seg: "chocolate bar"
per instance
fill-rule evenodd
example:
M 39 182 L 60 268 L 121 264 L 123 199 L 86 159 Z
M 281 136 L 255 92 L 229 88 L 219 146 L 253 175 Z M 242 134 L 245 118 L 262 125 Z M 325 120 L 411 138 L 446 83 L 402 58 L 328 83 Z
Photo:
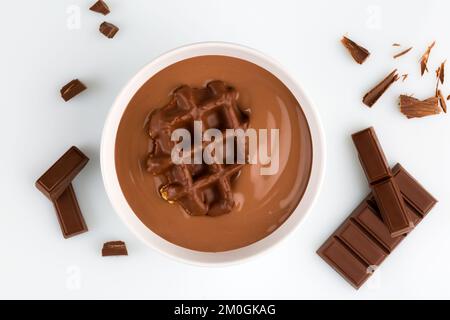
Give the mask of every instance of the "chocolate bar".
M 71 182 L 85 166 L 89 160 L 77 147 L 73 146 L 60 157 L 35 183 L 36 187 L 50 200 L 52 201 L 56 210 L 58 219 L 64 238 L 68 238 L 87 231 L 87 227 L 83 217 Z
M 365 173 L 380 212 L 385 223 L 390 231 L 391 236 L 395 237 L 408 232 L 413 228 L 413 223 L 409 220 L 403 200 L 400 191 L 389 167 L 376 135 L 375 130 L 371 127 L 351 135 L 357 150 L 360 161 Z
M 360 288 L 376 269 L 407 235 L 402 235 L 392 238 L 389 230 L 383 222 L 378 208 L 371 193 L 369 194 L 344 222 L 327 240 L 318 250 L 317 252 L 328 264 L 345 278 L 356 289 Z M 437 200 L 420 185 L 401 165 L 397 164 L 392 170 L 394 178 L 400 189 L 411 219 L 417 225 L 425 217 L 435 204 Z
M 73 146 L 68 150 L 36 181 L 36 187 L 48 198 L 52 201 L 56 199 L 65 191 L 72 181 L 84 167 L 89 160 L 77 147 Z

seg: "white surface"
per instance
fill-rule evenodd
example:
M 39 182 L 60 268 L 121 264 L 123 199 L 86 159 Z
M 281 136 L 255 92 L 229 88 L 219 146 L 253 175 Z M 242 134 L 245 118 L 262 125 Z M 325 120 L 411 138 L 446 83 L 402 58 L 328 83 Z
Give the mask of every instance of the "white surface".
M 114 40 L 106 39 L 96 30 L 105 17 L 86 10 L 93 1 L 36 1 L 2 1 L 0 13 L 1 46 L 0 55 L 0 78 L 2 114 L 0 128 L 2 147 L 0 173 L 1 214 L 0 239 L 2 245 L 0 269 L 0 298 L 336 298 L 349 299 L 372 298 L 450 298 L 447 267 L 450 263 L 450 204 L 448 197 L 450 186 L 450 119 L 445 115 L 415 121 L 406 119 L 397 111 L 396 98 L 400 93 L 413 93 L 422 98 L 432 94 L 434 86 L 434 69 L 444 58 L 450 58 L 447 17 L 450 7 L 449 1 L 249 1 L 184 1 L 108 0 L 112 13 L 105 19 L 122 27 Z M 184 44 L 206 40 L 217 40 L 241 43 L 264 52 L 281 62 L 306 89 L 319 109 L 327 138 L 328 163 L 324 186 L 317 205 L 295 234 L 270 253 L 244 265 L 215 269 L 193 267 L 175 262 L 148 248 L 132 235 L 113 212 L 102 185 L 99 163 L 99 145 L 104 119 L 118 91 L 141 67 L 163 52 Z M 368 192 L 365 180 L 350 139 L 351 132 L 374 124 L 390 163 L 400 162 L 441 201 L 421 224 L 382 265 L 371 281 L 357 292 L 315 254 L 317 248 Z M 34 180 L 72 144 L 78 145 L 92 160 L 74 183 L 90 232 L 68 240 L 62 238 L 51 204 L 34 188 Z M 407 82 L 396 84 L 371 110 L 361 104 L 362 94 L 395 66 L 411 75 Z M 363 66 L 356 65 L 340 45 L 339 38 L 346 32 L 374 52 Z M 128 243 L 130 257 L 101 258 L 99 254 L 102 242 L 120 238 Z M 67 104 L 59 96 L 59 87 L 78 76 L 90 89 Z M 422 79 L 418 76 L 418 60 L 425 47 L 434 39 L 438 42 L 430 58 L 430 73 Z M 66 25 L 68 6 L 75 4 L 81 8 L 81 29 L 69 30 Z M 414 46 L 414 50 L 396 62 L 390 57 L 397 50 L 390 45 L 395 42 Z
M 127 84 L 122 90 L 114 102 L 106 119 L 103 131 L 100 152 L 101 170 L 106 192 L 114 209 L 125 223 L 136 236 L 156 250 L 180 261 L 204 267 L 218 267 L 240 263 L 265 253 L 272 249 L 288 236 L 292 234 L 310 212 L 318 197 L 323 180 L 326 160 L 324 134 L 316 109 L 300 85 L 290 76 L 288 72 L 275 61 L 260 52 L 245 46 L 222 42 L 201 42 L 180 47 L 163 54 L 141 69 Z M 222 252 L 212 253 L 190 250 L 171 243 L 154 233 L 141 222 L 131 208 L 121 190 L 115 166 L 115 145 L 118 128 L 122 117 L 129 103 L 139 89 L 154 75 L 169 66 L 186 59 L 206 55 L 224 55 L 241 59 L 254 63 L 270 72 L 282 81 L 300 103 L 307 120 L 310 129 L 313 149 L 313 162 L 309 182 L 301 201 L 286 222 L 275 231 L 263 239 L 244 248 Z

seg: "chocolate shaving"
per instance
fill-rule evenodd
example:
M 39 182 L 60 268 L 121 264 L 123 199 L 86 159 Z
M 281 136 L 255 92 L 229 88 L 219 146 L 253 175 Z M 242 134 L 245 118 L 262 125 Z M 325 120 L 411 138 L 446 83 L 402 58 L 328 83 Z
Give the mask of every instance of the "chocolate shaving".
M 102 256 L 113 256 L 128 255 L 128 254 L 125 242 L 121 241 L 111 241 L 103 244 L 102 252 Z
M 447 98 L 447 100 L 450 100 L 450 95 L 448 95 Z
M 68 84 L 64 85 L 60 91 L 61 96 L 66 102 L 68 101 L 86 89 L 86 87 L 80 80 L 76 79 L 72 80 Z
M 108 38 L 113 38 L 119 30 L 120 29 L 116 26 L 112 24 L 107 22 L 103 22 L 100 26 L 99 28 L 100 32 L 106 36 Z
M 357 44 L 356 43 L 345 36 L 343 36 L 341 40 L 341 42 L 346 48 L 349 52 L 353 58 L 358 64 L 362 64 L 368 57 L 371 54 L 368 50 L 361 46 Z
M 445 114 L 447 111 L 447 107 L 446 102 L 443 95 L 442 96 L 442 92 L 439 90 L 438 89 L 436 95 L 439 101 L 440 106 L 444 112 Z
M 89 10 L 106 15 L 110 13 L 110 11 L 108 6 L 103 0 L 99 0 L 91 6 Z
M 403 74 L 402 77 L 402 82 L 403 82 L 408 78 L 408 74 Z
M 409 47 L 409 48 L 398 53 L 393 56 L 394 59 L 398 58 L 408 53 L 413 47 Z
M 436 71 L 436 76 L 438 80 L 439 83 L 439 80 L 442 85 L 444 83 L 444 79 L 445 67 L 446 60 L 444 61 L 443 61 Z
M 438 114 L 441 112 L 441 108 L 439 106 L 439 102 L 437 97 L 432 97 L 422 101 L 407 95 L 400 95 L 400 110 L 408 119 L 413 118 L 419 118 L 432 115 Z
M 372 89 L 364 95 L 363 99 L 363 103 L 371 108 L 375 103 L 392 84 L 399 79 L 399 77 L 397 73 L 397 69 L 395 69 L 385 78 Z
M 434 46 L 435 45 L 435 41 L 432 41 L 434 42 L 430 45 L 429 45 L 427 49 L 421 58 L 420 62 L 421 68 L 421 73 L 422 77 L 425 71 L 429 72 L 428 71 L 427 65 L 429 57 L 431 50 Z
M 393 43 L 392 46 L 396 47 L 400 47 L 401 45 L 398 43 Z

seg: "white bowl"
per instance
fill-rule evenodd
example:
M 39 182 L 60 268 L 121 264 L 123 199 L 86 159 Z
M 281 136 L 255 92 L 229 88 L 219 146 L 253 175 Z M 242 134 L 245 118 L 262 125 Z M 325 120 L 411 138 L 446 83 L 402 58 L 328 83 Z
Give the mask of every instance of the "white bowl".
M 160 56 L 148 64 L 133 77 L 123 89 L 116 99 L 107 117 L 103 131 L 101 146 L 101 168 L 105 188 L 113 207 L 122 220 L 136 236 L 153 248 L 169 256 L 181 261 L 198 265 L 214 266 L 234 263 L 242 261 L 268 251 L 294 231 L 312 208 L 317 197 L 323 180 L 326 156 L 323 130 L 316 110 L 301 85 L 294 80 L 283 67 L 267 56 L 253 49 L 236 44 L 216 42 L 206 42 L 188 45 L 175 49 Z M 307 188 L 298 206 L 288 219 L 276 230 L 268 236 L 255 243 L 245 247 L 225 252 L 211 253 L 195 251 L 172 244 L 154 233 L 141 222 L 130 207 L 121 190 L 118 179 L 115 166 L 115 147 L 116 135 L 121 118 L 130 100 L 145 82 L 162 69 L 179 61 L 189 58 L 204 55 L 224 55 L 247 60 L 269 71 L 286 85 L 299 102 L 307 119 L 312 137 L 313 153 L 312 170 Z

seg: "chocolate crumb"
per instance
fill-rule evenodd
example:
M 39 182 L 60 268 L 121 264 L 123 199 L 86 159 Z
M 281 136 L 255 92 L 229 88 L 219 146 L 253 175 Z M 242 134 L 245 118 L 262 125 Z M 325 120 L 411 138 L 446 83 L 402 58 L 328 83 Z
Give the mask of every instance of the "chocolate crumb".
M 408 74 L 403 74 L 402 77 L 402 82 L 403 82 L 408 78 Z
M 396 47 L 400 47 L 401 45 L 398 43 L 393 43 L 392 46 Z
M 68 101 L 83 91 L 87 88 L 80 80 L 76 79 L 74 79 L 67 84 L 63 86 L 61 90 L 60 89 L 61 96 L 66 102 Z
M 428 71 L 427 65 L 430 53 L 435 44 L 435 41 L 433 41 L 431 45 L 428 46 L 425 52 L 421 58 L 420 62 L 421 68 L 421 74 L 423 77 L 423 75 L 425 71 L 429 72 Z
M 89 10 L 106 15 L 110 13 L 110 11 L 108 6 L 103 0 L 99 0 L 91 6 Z
M 441 112 L 441 108 L 439 106 L 438 97 L 433 97 L 429 98 L 422 101 L 407 95 L 400 95 L 400 110 L 408 119 L 413 118 L 419 118 L 432 115 L 438 114 Z
M 107 22 L 103 22 L 100 26 L 99 28 L 100 32 L 106 36 L 108 38 L 113 38 L 119 30 L 120 29 L 116 26 L 112 24 Z
M 398 58 L 408 53 L 413 47 L 409 47 L 409 48 L 398 53 L 393 56 L 394 59 Z
M 447 107 L 446 102 L 443 95 L 442 96 L 442 92 L 439 90 L 438 89 L 436 95 L 439 101 L 440 106 L 444 112 L 445 113 L 447 113 Z
M 341 42 L 349 52 L 353 58 L 358 64 L 362 64 L 368 57 L 371 54 L 368 50 L 361 46 L 357 44 L 356 43 L 345 36 L 343 36 L 341 40 Z
M 373 105 L 392 84 L 399 79 L 399 77 L 397 73 L 397 69 L 395 69 L 386 77 L 372 89 L 364 95 L 363 99 L 363 103 L 370 107 L 374 106 Z
M 128 254 L 125 242 L 121 241 L 111 241 L 103 244 L 102 252 L 102 256 L 113 256 L 128 255 Z

